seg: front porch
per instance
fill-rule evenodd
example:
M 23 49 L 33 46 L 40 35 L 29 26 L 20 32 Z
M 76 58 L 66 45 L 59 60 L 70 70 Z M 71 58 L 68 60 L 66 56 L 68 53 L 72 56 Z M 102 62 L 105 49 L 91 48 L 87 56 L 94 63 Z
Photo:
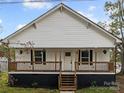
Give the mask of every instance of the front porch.
M 113 72 L 114 74 L 115 70 L 115 67 L 113 62 L 90 62 L 90 64 L 87 63 L 89 62 L 82 63 L 84 62 L 75 62 L 75 70 L 64 70 L 60 69 L 62 68 L 62 62 L 56 62 L 52 61 L 50 62 L 46 62 L 40 63 L 27 61 L 27 62 L 22 61 L 18 62 L 20 61 L 16 62 L 18 61 L 14 62 L 9 62 L 9 72 L 61 72 L 59 71 L 64 72 Z
M 114 48 L 84 48 L 86 49 L 82 48 L 84 49 L 17 49 L 15 50 L 16 60 L 9 60 L 8 65 L 9 72 L 73 72 L 77 73 L 93 72 L 100 72 L 115 73 L 116 55 L 116 49 Z M 37 52 L 39 52 L 39 50 L 41 54 L 34 54 Z M 17 53 L 19 52 L 20 54 Z M 29 61 L 24 61 L 27 60 Z M 87 52 L 88 51 L 90 52 Z M 30 56 L 32 57 L 29 57 Z M 20 60 L 22 61 L 19 61 Z
M 9 72 L 10 80 L 12 79 L 13 80 L 17 79 L 20 81 L 15 81 L 15 85 L 21 84 L 22 80 L 30 82 L 26 85 L 31 85 L 30 83 L 33 82 L 31 83 L 37 82 L 37 84 L 44 86 L 58 86 L 59 90 L 74 90 L 74 91 L 78 88 L 83 86 L 86 85 L 88 86 L 92 84 L 93 80 L 96 81 L 98 85 L 104 85 L 104 81 L 108 80 L 110 82 L 115 80 L 115 78 L 114 78 L 116 70 L 115 71 L 116 57 L 116 53 L 115 48 L 95 48 L 71 49 L 67 49 L 63 48 L 65 49 L 16 49 L 15 52 L 15 60 L 10 60 L 8 63 Z M 48 80 L 49 78 L 49 84 L 47 84 L 44 81 Z M 99 82 L 98 77 L 100 77 L 101 78 Z M 31 78 L 32 79 L 28 80 L 30 76 Z M 35 80 L 32 81 L 33 77 Z M 11 83 L 13 82 L 9 81 L 11 85 Z M 109 78 L 110 80 L 107 79 Z

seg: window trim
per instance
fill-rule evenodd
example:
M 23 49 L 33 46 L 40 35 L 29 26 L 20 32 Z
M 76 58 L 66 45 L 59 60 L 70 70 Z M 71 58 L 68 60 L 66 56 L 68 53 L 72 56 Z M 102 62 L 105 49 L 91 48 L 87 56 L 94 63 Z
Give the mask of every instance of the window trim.
M 36 64 L 37 63 L 42 63 L 43 61 L 43 56 L 43 50 L 34 50 L 34 60 Z M 42 54 L 42 56 L 41 57 L 39 56 L 39 58 L 41 58 L 42 60 L 40 61 L 36 61 L 35 57 L 36 58 L 38 58 L 38 57 L 38 56 L 35 56 L 35 51 L 40 51 Z
M 92 49 L 87 49 L 89 50 L 80 50 L 80 54 L 79 52 L 80 56 L 79 54 L 80 58 L 80 62 L 84 63 L 82 64 L 88 64 L 92 65 L 93 64 L 89 62 L 92 62 L 93 61 L 93 50 Z M 88 57 L 82 57 L 82 52 L 84 51 L 88 51 Z M 88 58 L 88 61 L 82 61 L 82 58 Z M 91 60 L 91 53 L 90 55 L 91 52 L 90 51 L 92 50 L 92 61 Z M 87 63 L 87 62 L 88 62 L 89 63 Z
M 83 62 L 89 62 L 90 60 L 90 50 L 80 50 L 80 61 Z M 88 51 L 88 57 L 82 57 L 82 52 L 84 51 Z M 82 61 L 82 58 L 88 58 L 88 61 Z

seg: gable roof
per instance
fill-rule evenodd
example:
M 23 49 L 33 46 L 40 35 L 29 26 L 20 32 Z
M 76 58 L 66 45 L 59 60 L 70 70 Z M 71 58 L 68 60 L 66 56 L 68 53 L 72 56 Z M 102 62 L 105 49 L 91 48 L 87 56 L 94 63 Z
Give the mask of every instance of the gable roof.
M 2 40 L 2 41 L 7 40 L 8 40 L 17 34 L 23 31 L 27 28 L 39 21 L 39 20 L 44 18 L 46 16 L 60 8 L 64 8 L 78 17 L 93 25 L 95 27 L 99 29 L 99 30 L 104 32 L 104 34 L 105 32 L 107 36 L 108 35 L 113 38 L 120 41 L 121 39 L 111 33 L 102 27 L 97 24 L 86 17 L 77 12 L 66 5 L 62 3 L 61 3 L 57 5 L 42 15 L 37 18 L 26 25 L 15 32 L 11 34 Z

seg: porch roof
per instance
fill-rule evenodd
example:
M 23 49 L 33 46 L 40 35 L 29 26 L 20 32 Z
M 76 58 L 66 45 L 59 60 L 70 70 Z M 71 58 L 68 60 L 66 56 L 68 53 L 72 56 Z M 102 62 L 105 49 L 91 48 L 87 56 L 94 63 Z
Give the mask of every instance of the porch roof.
M 20 49 L 112 49 L 116 47 L 13 47 L 11 48 Z

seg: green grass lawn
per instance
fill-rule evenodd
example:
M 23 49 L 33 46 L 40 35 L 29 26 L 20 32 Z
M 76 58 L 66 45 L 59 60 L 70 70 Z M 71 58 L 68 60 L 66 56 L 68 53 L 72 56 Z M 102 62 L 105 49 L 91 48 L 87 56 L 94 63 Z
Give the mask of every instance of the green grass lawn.
M 77 90 L 77 92 L 75 93 L 115 93 L 115 91 L 108 87 L 87 87 L 89 88 L 85 88 Z
M 59 90 L 52 89 L 51 91 L 51 89 L 39 88 L 27 88 L 13 87 L 9 87 L 7 81 L 8 78 L 7 73 L 0 73 L 0 93 L 59 93 Z M 112 89 L 105 87 L 87 87 L 89 88 L 85 88 L 77 90 L 76 93 L 115 93 Z

